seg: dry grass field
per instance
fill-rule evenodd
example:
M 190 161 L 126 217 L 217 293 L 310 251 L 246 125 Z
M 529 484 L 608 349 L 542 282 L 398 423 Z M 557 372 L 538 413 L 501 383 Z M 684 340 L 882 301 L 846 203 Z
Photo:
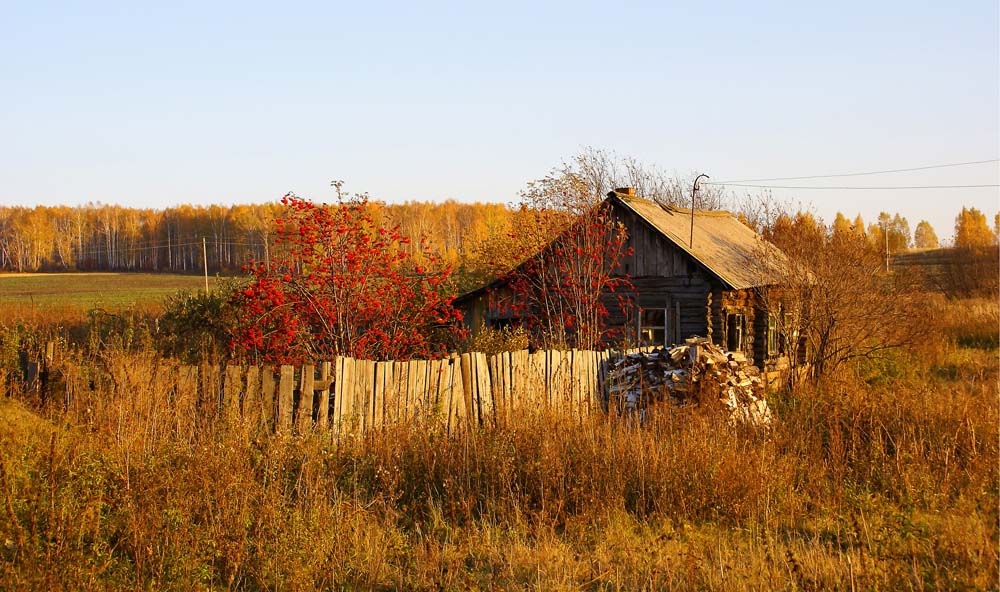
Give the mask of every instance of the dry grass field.
M 996 301 L 941 301 L 935 313 L 935 340 L 821 382 L 771 396 L 777 421 L 767 433 L 728 427 L 724 419 L 698 410 L 664 414 L 641 427 L 615 417 L 569 418 L 525 411 L 513 425 L 452 435 L 423 425 L 402 426 L 362 437 L 336 438 L 324 430 L 292 435 L 270 434 L 257 418 L 214 415 L 181 418 L 151 377 L 158 358 L 152 349 L 110 350 L 61 362 L 64 377 L 83 387 L 68 406 L 23 395 L 9 379 L 0 409 L 0 588 L 7 590 L 61 589 L 270 590 L 337 589 L 751 590 L 772 589 L 989 589 L 998 586 L 998 373 Z

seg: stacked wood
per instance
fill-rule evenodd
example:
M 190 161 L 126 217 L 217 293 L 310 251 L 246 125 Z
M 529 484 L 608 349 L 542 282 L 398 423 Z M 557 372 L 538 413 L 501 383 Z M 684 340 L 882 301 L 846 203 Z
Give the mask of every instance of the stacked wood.
M 742 352 L 727 352 L 706 338 L 694 337 L 688 339 L 682 345 L 643 352 L 628 353 L 610 361 L 607 385 L 610 406 L 626 413 L 637 413 L 644 418 L 650 409 L 658 405 L 667 404 L 677 407 L 717 401 L 727 410 L 730 423 L 747 423 L 753 425 L 768 425 L 772 418 L 764 396 L 764 385 L 758 369 L 751 364 Z

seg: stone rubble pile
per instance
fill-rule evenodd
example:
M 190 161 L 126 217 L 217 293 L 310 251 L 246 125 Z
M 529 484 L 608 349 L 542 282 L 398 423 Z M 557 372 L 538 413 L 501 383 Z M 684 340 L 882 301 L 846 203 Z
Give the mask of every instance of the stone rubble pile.
M 716 398 L 726 410 L 731 423 L 744 423 L 757 426 L 767 426 L 771 421 L 771 413 L 764 397 L 764 385 L 760 377 L 760 371 L 740 352 L 726 352 L 706 338 L 694 337 L 686 340 L 684 344 L 643 353 L 629 353 L 610 362 L 608 378 L 608 394 L 611 408 L 639 414 L 643 419 L 652 407 L 662 404 L 677 406 L 696 405 Z

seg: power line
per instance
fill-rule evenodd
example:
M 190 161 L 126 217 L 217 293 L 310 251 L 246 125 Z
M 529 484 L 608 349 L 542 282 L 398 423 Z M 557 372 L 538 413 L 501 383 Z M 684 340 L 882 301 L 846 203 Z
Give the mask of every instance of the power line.
M 924 166 L 908 168 L 874 171 L 819 175 L 770 178 L 746 179 L 729 181 L 711 182 L 707 182 L 704 184 L 719 185 L 734 185 L 740 183 L 814 179 L 848 177 L 918 171 L 934 169 L 955 167 L 1000 162 L 1000 159 L 987 159 L 989 160 L 971 161 Z
M 804 189 L 827 190 L 908 190 L 931 189 L 953 189 L 976 188 L 993 188 L 1000 187 L 1000 184 L 949 185 L 904 186 L 785 186 L 730 183 L 718 183 L 715 185 L 723 185 L 731 187 L 763 188 L 772 189 Z

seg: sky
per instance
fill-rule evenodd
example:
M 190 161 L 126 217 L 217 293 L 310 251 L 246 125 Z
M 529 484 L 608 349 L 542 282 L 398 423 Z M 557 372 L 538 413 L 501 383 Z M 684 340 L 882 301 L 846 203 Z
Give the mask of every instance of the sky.
M 159 208 L 182 203 L 246 203 L 276 200 L 289 191 L 320 201 L 334 201 L 331 179 L 389 203 L 409 200 L 514 201 L 524 185 L 589 146 L 626 155 L 680 176 L 702 171 L 716 181 L 864 172 L 1000 158 L 1000 18 L 997 1 L 776 3 L 654 2 L 400 3 L 18 2 L 0 1 L 0 183 L 0 205 L 108 203 Z M 774 189 L 774 196 L 812 210 L 830 222 L 837 211 L 874 220 L 879 211 L 900 212 L 911 224 L 928 219 L 943 240 L 951 236 L 956 213 L 964 206 L 976 207 L 994 219 L 1000 189 L 991 188 L 868 190 Z M 909 173 L 774 183 L 774 185 L 895 186 L 999 184 L 1000 162 Z

